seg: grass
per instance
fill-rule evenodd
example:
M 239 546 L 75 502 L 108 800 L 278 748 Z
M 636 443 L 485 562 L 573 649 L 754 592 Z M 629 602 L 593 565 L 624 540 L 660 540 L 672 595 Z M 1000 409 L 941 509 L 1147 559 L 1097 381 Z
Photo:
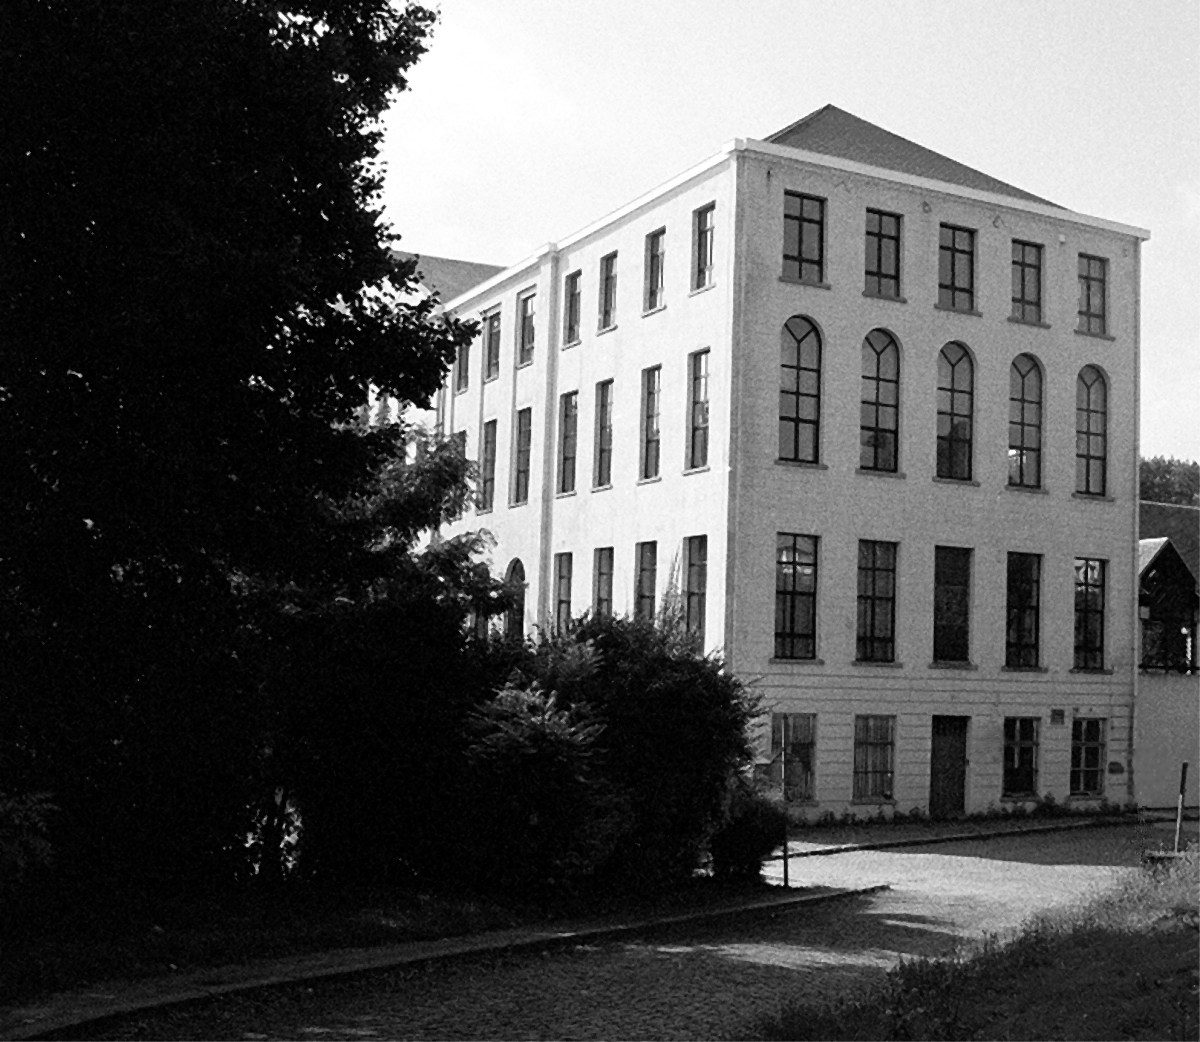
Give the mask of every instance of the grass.
M 793 1005 L 752 1027 L 745 1037 L 778 1040 L 837 1039 L 1196 1039 L 1200 1024 L 1197 987 L 1197 935 L 1200 852 L 1194 843 L 1186 856 L 1171 864 L 1143 871 L 1123 885 L 1087 903 L 1041 916 L 1010 940 L 992 937 L 953 960 L 908 960 L 889 973 L 886 984 L 876 993 L 826 1006 Z

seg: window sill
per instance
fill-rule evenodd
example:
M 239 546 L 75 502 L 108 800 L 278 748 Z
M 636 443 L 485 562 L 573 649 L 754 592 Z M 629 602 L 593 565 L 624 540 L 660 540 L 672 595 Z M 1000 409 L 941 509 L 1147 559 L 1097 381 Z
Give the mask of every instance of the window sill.
M 831 284 L 812 280 L 788 277 L 790 276 L 780 275 L 779 281 L 786 284 L 797 285 L 826 290 L 832 290 Z
M 1016 493 L 1044 495 L 1049 495 L 1048 490 L 1042 487 L 1036 487 L 1016 485 L 1010 483 L 1005 486 L 1008 491 Z
M 1049 673 L 1048 667 L 1038 666 L 1019 666 L 1015 667 L 1007 666 L 1002 666 L 1000 672 L 1015 673 L 1036 673 L 1045 674 Z
M 642 313 L 642 317 L 645 318 L 666 310 L 666 304 L 662 304 L 655 307 L 644 309 Z
M 850 801 L 852 805 L 885 806 L 897 806 L 897 800 L 893 797 L 855 797 Z
M 935 303 L 933 308 L 939 311 L 973 317 L 982 317 L 982 313 L 975 310 L 971 310 L 954 308 Z
M 582 341 L 580 337 L 576 337 L 563 343 L 562 350 L 566 350 L 580 345 Z
M 888 661 L 860 660 L 857 659 L 852 661 L 851 665 L 855 667 L 880 668 L 900 669 L 904 668 L 902 662 Z
M 1010 323 L 1036 328 L 1047 329 L 1052 328 L 1049 324 L 1039 321 L 1035 322 L 1015 317 L 1010 315 L 1006 320 Z
M 605 484 L 599 485 L 594 485 L 591 490 L 593 492 L 599 492 L 613 489 L 613 486 L 611 482 Z
M 695 287 L 691 289 L 688 295 L 693 296 L 712 290 L 715 286 L 715 281 L 712 281 L 703 286 Z
M 476 515 L 479 516 L 490 514 L 493 512 L 493 507 L 476 507 Z
M 510 509 L 522 507 L 528 505 L 528 499 L 523 501 L 512 501 L 508 504 Z
M 935 476 L 931 479 L 934 483 L 948 485 L 957 486 L 980 487 L 979 481 L 971 479 L 945 478 Z
M 976 663 L 968 662 L 932 661 L 927 668 L 931 669 L 973 671 L 977 671 L 979 667 Z
M 572 489 L 570 490 L 557 492 L 555 496 L 556 499 L 562 499 L 572 497 L 576 495 L 576 490 Z
M 483 380 L 484 384 L 493 382 L 497 380 L 499 376 L 499 372 L 498 371 L 489 375 L 485 375 Z
M 453 391 L 455 397 L 468 393 L 470 389 L 468 384 L 468 386 L 460 387 L 455 388 L 454 393 Z
M 1074 793 L 1070 794 L 1066 797 L 1064 802 L 1068 804 L 1089 803 L 1102 803 L 1105 799 L 1105 795 L 1102 793 Z
M 1076 335 L 1108 341 L 1115 341 L 1117 337 L 1104 333 L 1096 333 L 1083 330 L 1077 328 L 1073 331 Z
M 864 290 L 862 294 L 864 298 L 904 304 L 908 303 L 907 298 L 900 296 L 893 296 L 871 292 Z
M 515 367 L 518 370 L 529 367 L 533 365 L 533 359 L 531 358 L 527 360 L 522 362 L 518 362 Z
M 653 476 L 640 478 L 637 483 L 639 485 L 646 485 L 661 482 L 662 478 L 661 474 Z
M 617 324 L 614 323 L 608 326 L 597 327 L 597 336 L 612 332 L 618 328 Z
M 1039 800 L 1040 796 L 1034 792 L 1029 793 L 1002 793 L 1000 800 L 1001 803 L 1021 804 Z
M 1115 502 L 1115 498 L 1108 495 L 1074 492 L 1071 498 L 1083 501 L 1100 502 L 1106 502 L 1110 503 Z
M 786 658 L 772 657 L 769 661 L 772 663 L 783 663 L 801 666 L 825 666 L 825 661 L 820 658 Z
M 855 471 L 856 474 L 873 477 L 887 478 L 905 480 L 907 475 L 904 472 L 894 471 L 887 471 L 875 469 L 871 469 L 859 467 Z
M 688 476 L 707 472 L 711 469 L 709 465 L 705 464 L 705 465 L 689 468 L 685 468 L 682 472 L 684 476 Z
M 822 463 L 794 460 L 775 459 L 775 464 L 778 466 L 801 469 L 818 470 L 824 471 L 829 469 L 827 465 Z
M 1110 668 L 1097 667 L 1095 668 L 1088 668 L 1076 667 L 1068 671 L 1072 674 L 1084 674 L 1109 676 L 1114 675 L 1114 670 Z

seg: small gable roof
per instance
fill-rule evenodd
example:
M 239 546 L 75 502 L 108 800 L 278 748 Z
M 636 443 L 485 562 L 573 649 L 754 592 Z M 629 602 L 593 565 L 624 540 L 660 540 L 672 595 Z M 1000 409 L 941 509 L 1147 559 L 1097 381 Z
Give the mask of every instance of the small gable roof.
M 416 274 L 421 283 L 432 293 L 436 293 L 443 303 L 449 301 L 504 270 L 503 266 L 395 251 L 394 256 L 400 260 L 417 259 Z
M 1139 540 L 1139 575 L 1143 575 L 1165 546 L 1171 541 L 1165 537 L 1160 538 L 1144 539 Z
M 1139 519 L 1140 535 L 1145 541 L 1167 536 L 1194 576 L 1200 575 L 1200 509 L 1194 506 L 1147 502 L 1139 502 Z
M 1059 205 L 1015 187 L 908 140 L 832 105 L 827 105 L 766 138 L 771 143 L 818 153 L 938 181 L 1051 206 L 1062 209 Z

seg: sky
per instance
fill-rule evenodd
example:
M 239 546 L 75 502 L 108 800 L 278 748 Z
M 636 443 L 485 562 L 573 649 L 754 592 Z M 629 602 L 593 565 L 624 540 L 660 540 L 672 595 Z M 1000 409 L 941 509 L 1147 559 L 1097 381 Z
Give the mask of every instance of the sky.
M 1200 459 L 1200 204 L 1200 2 L 1190 0 L 596 0 L 443 0 L 431 45 L 385 118 L 385 214 L 411 252 L 505 265 L 519 261 L 547 242 L 558 241 L 714 153 L 734 137 L 761 139 L 827 103 L 1072 210 L 1151 230 L 1143 249 L 1141 455 Z

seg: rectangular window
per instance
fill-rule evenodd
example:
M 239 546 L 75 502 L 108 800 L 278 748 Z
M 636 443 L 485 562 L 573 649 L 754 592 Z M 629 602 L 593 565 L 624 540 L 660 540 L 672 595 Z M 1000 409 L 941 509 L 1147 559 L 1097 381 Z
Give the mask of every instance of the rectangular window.
M 1042 259 L 1043 247 L 1039 244 L 1012 240 L 1012 318 L 1021 322 L 1042 323 Z
M 470 346 L 469 342 L 458 345 L 455 369 L 455 393 L 466 391 L 469 385 L 469 366 Z
M 612 439 L 613 380 L 608 380 L 597 384 L 596 393 L 594 471 L 593 480 L 593 487 L 605 487 L 611 485 Z
M 857 634 L 856 656 L 858 661 L 877 662 L 893 662 L 895 657 L 895 639 L 894 635 L 897 543 L 860 540 L 858 553 Z
M 497 448 L 497 420 L 489 420 L 484 425 L 482 435 L 481 458 L 481 478 L 478 508 L 481 512 L 493 509 L 495 492 L 495 471 Z
M 969 662 L 969 630 L 971 549 L 937 546 L 935 550 L 934 629 L 933 644 L 933 661 L 964 663 Z
M 708 466 L 709 406 L 709 395 L 708 386 L 710 353 L 708 349 L 693 353 L 689 359 L 689 423 L 687 468 L 692 469 Z
M 1078 259 L 1079 286 L 1078 329 L 1084 332 L 1103 335 L 1107 333 L 1106 304 L 1107 259 L 1081 254 Z
M 557 490 L 560 494 L 573 492 L 575 488 L 575 478 L 577 451 L 578 395 L 576 391 L 560 395 L 559 423 L 558 472 Z
M 901 217 L 895 214 L 869 209 L 866 212 L 866 240 L 865 291 L 871 295 L 892 298 L 900 298 L 900 239 Z
M 693 256 L 692 287 L 693 291 L 713 284 L 713 272 L 715 204 L 710 204 L 695 211 L 693 215 Z
M 518 367 L 532 363 L 535 343 L 535 302 L 536 294 L 528 293 L 518 299 Z
M 824 242 L 825 200 L 793 192 L 784 192 L 784 228 L 783 277 L 820 284 L 824 282 Z
M 1103 718 L 1074 718 L 1072 726 L 1072 741 L 1070 783 L 1070 794 L 1074 796 L 1099 796 L 1103 794 L 1106 759 L 1106 738 L 1107 720 Z
M 485 380 L 495 379 L 499 375 L 501 342 L 501 316 L 498 310 L 484 317 L 485 371 Z
M 564 291 L 564 345 L 574 344 L 580 340 L 581 288 L 581 271 L 576 271 L 566 277 Z
M 513 505 L 527 503 L 529 494 L 532 430 L 532 408 L 526 408 L 518 412 L 515 430 L 516 438 L 514 461 L 512 501 Z
M 640 477 L 644 480 L 658 477 L 660 469 L 660 428 L 661 366 L 656 366 L 643 371 L 641 423 L 642 444 Z
M 775 645 L 774 656 L 781 659 L 815 659 L 815 622 L 818 538 L 814 536 L 777 532 L 776 578 Z
M 558 633 L 565 633 L 570 629 L 571 619 L 572 553 L 559 553 L 554 556 L 555 628 Z
M 599 319 L 599 330 L 611 329 L 615 324 L 616 295 L 617 285 L 617 253 L 613 252 L 602 258 L 600 276 Z
M 653 541 L 637 543 L 636 551 L 635 618 L 652 622 L 655 616 L 656 594 L 656 569 L 657 543 Z
M 1007 564 L 1007 610 L 1006 667 L 1037 667 L 1039 663 L 1039 624 L 1041 555 L 1009 552 Z
M 860 715 L 855 717 L 853 794 L 854 800 L 891 800 L 893 796 L 895 716 Z
M 593 586 L 593 608 L 596 616 L 612 616 L 613 609 L 614 547 L 602 547 L 594 549 Z
M 707 536 L 690 536 L 685 541 L 686 569 L 684 597 L 685 621 L 686 631 L 697 635 L 703 644 L 705 624 L 705 608 L 707 577 Z
M 809 802 L 815 800 L 815 742 L 816 714 L 804 713 L 772 713 L 771 780 L 774 788 L 783 788 L 784 798 L 789 802 Z
M 1002 794 L 1007 797 L 1035 797 L 1038 793 L 1037 777 L 1038 763 L 1038 747 L 1040 720 L 1036 718 L 1021 718 L 1007 717 L 1004 722 L 1004 756 Z
M 663 306 L 664 297 L 665 231 L 665 227 L 646 236 L 645 251 L 645 272 L 644 311 L 651 311 Z
M 1075 559 L 1075 616 L 1074 665 L 1076 669 L 1102 669 L 1104 665 L 1104 630 L 1106 561 L 1099 559 Z
M 974 311 L 974 266 L 975 234 L 974 230 L 944 224 L 940 226 L 939 255 L 939 288 L 938 305 L 943 308 L 961 311 Z

